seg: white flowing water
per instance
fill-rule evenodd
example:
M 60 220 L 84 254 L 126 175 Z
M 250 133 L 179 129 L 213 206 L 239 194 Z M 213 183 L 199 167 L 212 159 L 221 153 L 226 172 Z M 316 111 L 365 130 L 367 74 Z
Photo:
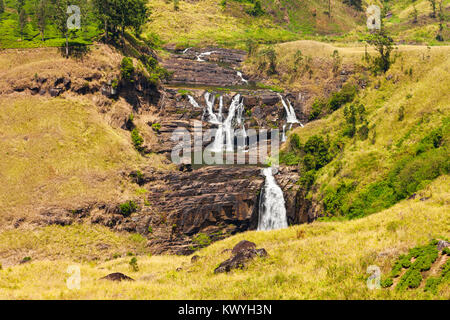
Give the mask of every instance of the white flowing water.
M 282 134 L 281 141 L 284 142 L 286 141 L 286 136 L 285 131 L 286 125 L 285 123 L 282 127 Z
M 214 113 L 215 96 L 207 91 L 204 96 L 206 104 L 205 108 L 203 110 L 202 120 L 217 125 L 217 128 L 211 150 L 213 152 L 234 151 L 234 132 L 233 128 L 241 125 L 240 134 L 246 142 L 247 134 L 245 128 L 243 117 L 243 113 L 244 109 L 243 100 L 239 94 L 235 95 L 232 100 L 229 108 L 227 117 L 223 120 L 223 97 L 219 96 L 219 108 L 217 113 Z M 190 103 L 195 107 L 199 106 L 192 96 L 188 96 Z
M 184 49 L 182 53 L 183 54 L 187 53 L 192 47 L 187 47 L 189 48 Z
M 295 113 L 295 111 L 290 102 L 288 99 L 284 100 L 281 94 L 277 94 L 280 98 L 286 112 L 286 117 L 287 123 L 293 124 L 291 123 L 297 123 L 301 125 L 303 128 L 303 126 L 297 119 Z M 287 104 L 286 102 L 287 100 Z
M 247 84 L 248 82 L 248 80 L 244 79 L 244 78 L 241 72 L 239 71 L 237 71 L 237 75 L 240 77 L 241 81 Z
M 262 192 L 260 196 L 259 211 L 258 230 L 271 230 L 285 228 L 288 226 L 284 199 L 282 190 L 277 184 L 272 172 L 272 167 L 262 169 L 262 173 L 265 177 L 265 183 L 262 189 Z
M 199 105 L 191 95 L 187 95 L 189 102 L 196 108 L 202 108 Z
M 208 51 L 210 52 L 206 52 L 200 53 L 197 57 L 197 61 L 206 61 L 202 59 L 203 57 L 211 55 L 211 54 L 217 52 L 215 51 Z

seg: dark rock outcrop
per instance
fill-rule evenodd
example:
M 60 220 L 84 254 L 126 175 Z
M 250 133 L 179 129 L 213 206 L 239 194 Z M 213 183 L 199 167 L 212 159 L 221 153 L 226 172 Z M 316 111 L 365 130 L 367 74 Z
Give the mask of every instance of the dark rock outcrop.
M 214 271 L 214 273 L 219 273 L 228 272 L 234 269 L 242 269 L 246 266 L 248 262 L 252 260 L 256 257 L 265 257 L 268 255 L 266 250 L 264 248 L 256 249 L 256 245 L 254 243 L 244 240 L 237 245 L 233 248 L 232 257 L 222 262 Z
M 135 280 L 128 276 L 122 273 L 116 272 L 118 273 L 111 273 L 106 276 L 99 279 L 101 280 L 118 281 L 118 282 L 123 281 L 135 281 Z
M 235 246 L 232 250 L 232 255 L 236 255 L 238 253 L 242 251 L 254 249 L 256 249 L 256 244 L 252 242 L 246 240 L 242 240 L 242 241 L 235 245 Z

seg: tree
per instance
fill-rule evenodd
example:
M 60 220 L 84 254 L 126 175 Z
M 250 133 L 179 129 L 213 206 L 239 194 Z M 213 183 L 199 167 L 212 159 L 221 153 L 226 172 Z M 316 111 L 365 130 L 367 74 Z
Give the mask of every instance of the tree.
M 0 14 L 4 13 L 5 9 L 5 8 L 3 0 L 0 0 Z
M 358 10 L 361 11 L 362 9 L 362 0 L 344 0 L 343 3 L 353 7 Z
M 432 8 L 432 10 L 431 17 L 436 18 L 436 0 L 427 0 L 429 1 Z
M 256 17 L 264 15 L 265 11 L 262 8 L 260 0 L 255 0 L 253 8 L 250 10 L 246 12 L 251 15 Z
M 415 3 L 413 6 L 413 12 L 411 14 L 413 18 L 413 23 L 417 23 L 418 19 L 418 12 L 415 6 Z
M 110 1 L 108 0 L 93 0 L 93 5 L 95 12 L 95 14 L 100 21 L 102 22 L 104 30 L 105 30 L 105 43 L 108 43 L 108 31 L 109 25 L 111 22 L 112 13 L 110 5 L 111 5 Z
M 68 37 L 69 30 L 67 26 L 67 8 L 69 4 L 68 0 L 55 0 L 53 11 L 53 20 L 57 29 L 65 38 L 65 47 L 66 59 L 69 56 Z
M 19 11 L 19 17 L 18 24 L 19 22 L 20 35 L 22 41 L 23 39 L 23 35 L 24 29 L 27 24 L 28 19 L 26 11 L 24 7 L 21 7 Z
M 372 70 L 375 74 L 380 71 L 384 73 L 388 70 L 391 64 L 392 64 L 391 53 L 393 49 L 393 39 L 387 35 L 383 28 L 381 30 L 369 35 L 366 40 L 369 44 L 373 45 L 378 52 L 379 56 L 372 59 Z
M 47 0 L 39 0 L 39 1 L 35 3 L 35 13 L 36 25 L 37 25 L 40 32 L 42 41 L 46 40 L 45 39 L 45 29 L 48 21 L 49 13 L 49 8 Z
M 268 60 L 268 69 L 267 71 L 268 75 L 275 74 L 276 72 L 276 52 L 273 46 L 269 46 L 269 47 L 263 49 L 259 52 L 259 56 L 263 58 L 264 60 L 264 64 L 266 64 L 266 60 Z
M 140 33 L 140 29 L 147 19 L 150 13 L 146 5 L 145 0 L 94 0 L 95 11 L 98 18 L 103 22 L 106 35 L 106 41 L 108 38 L 108 31 L 111 30 L 113 36 L 117 36 L 117 30 L 120 29 L 122 37 L 124 36 L 125 28 L 129 27 L 133 28 L 136 34 Z

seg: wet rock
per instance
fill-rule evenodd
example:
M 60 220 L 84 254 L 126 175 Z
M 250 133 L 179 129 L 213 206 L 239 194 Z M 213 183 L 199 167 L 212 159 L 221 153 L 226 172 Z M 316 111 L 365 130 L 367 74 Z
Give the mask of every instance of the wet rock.
M 107 275 L 107 276 L 100 278 L 100 280 L 119 281 L 135 281 L 135 280 L 128 276 L 122 273 L 116 272 L 117 273 L 112 273 Z
M 232 255 L 235 255 L 242 251 L 253 249 L 256 249 L 256 244 L 252 242 L 246 240 L 242 240 L 242 241 L 235 245 L 233 249 L 232 250 Z

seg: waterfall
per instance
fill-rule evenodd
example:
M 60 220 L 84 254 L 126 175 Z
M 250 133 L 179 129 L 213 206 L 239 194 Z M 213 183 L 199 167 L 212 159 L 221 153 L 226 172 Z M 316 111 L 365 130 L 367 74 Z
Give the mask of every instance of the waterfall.
M 199 105 L 191 95 L 187 95 L 189 102 L 196 108 L 202 108 Z
M 271 167 L 262 169 L 262 173 L 265 177 L 265 183 L 262 189 L 261 196 L 260 194 L 259 211 L 258 230 L 269 230 L 285 228 L 288 226 L 284 199 L 282 190 L 277 184 L 273 175 Z
M 217 128 L 211 150 L 213 152 L 221 152 L 225 150 L 228 151 L 234 151 L 234 135 L 233 128 L 236 126 L 241 126 L 241 134 L 244 138 L 246 142 L 247 135 L 245 128 L 243 117 L 244 105 L 240 95 L 240 94 L 235 95 L 232 100 L 229 108 L 227 117 L 223 121 L 223 97 L 219 96 L 219 109 L 217 113 L 214 113 L 215 96 L 207 91 L 204 96 L 206 104 L 205 108 L 203 110 L 202 120 L 217 125 Z M 195 106 L 199 106 L 197 102 L 190 96 L 188 96 L 190 103 Z
M 297 123 L 301 125 L 303 128 L 303 126 L 297 119 L 295 113 L 295 111 L 290 102 L 289 99 L 286 99 L 287 103 L 287 105 L 281 94 L 277 93 L 280 98 L 286 112 L 287 117 L 286 118 L 287 123 L 293 124 L 291 123 Z
M 282 134 L 281 141 L 284 142 L 286 141 L 286 137 L 285 132 L 286 125 L 285 123 L 282 127 Z
M 207 52 L 201 53 L 197 56 L 197 61 L 206 61 L 202 59 L 203 57 L 211 55 L 211 54 L 217 52 L 215 51 L 211 51 Z
M 206 104 L 206 108 L 205 108 L 203 113 L 202 120 L 209 122 L 213 124 L 220 125 L 221 123 L 218 118 L 218 115 L 214 114 L 213 108 L 215 100 L 215 95 L 212 95 L 208 92 L 206 92 L 204 96 L 205 98 Z
M 187 51 L 188 51 L 193 47 L 189 47 L 185 49 L 184 49 L 182 53 L 183 54 L 187 53 Z
M 248 80 L 244 79 L 242 73 L 239 71 L 237 71 L 237 75 L 240 77 L 241 81 L 247 84 L 248 82 Z

